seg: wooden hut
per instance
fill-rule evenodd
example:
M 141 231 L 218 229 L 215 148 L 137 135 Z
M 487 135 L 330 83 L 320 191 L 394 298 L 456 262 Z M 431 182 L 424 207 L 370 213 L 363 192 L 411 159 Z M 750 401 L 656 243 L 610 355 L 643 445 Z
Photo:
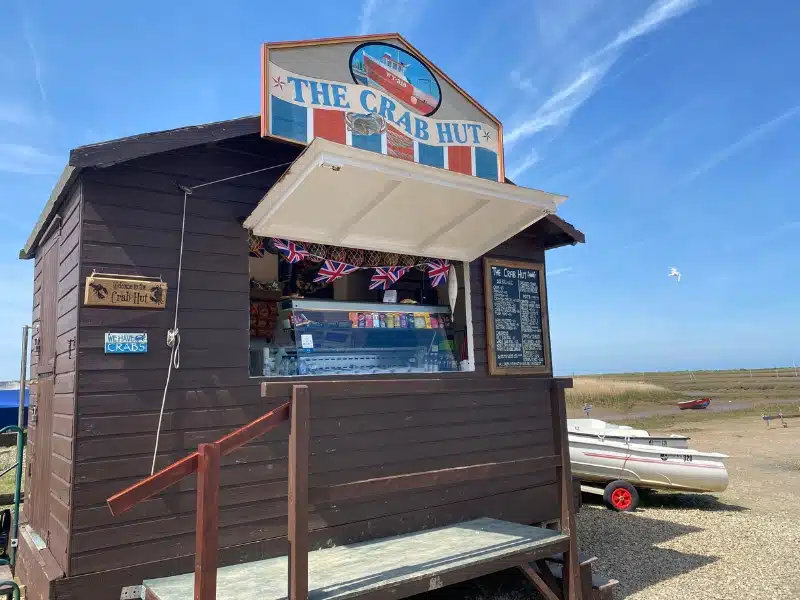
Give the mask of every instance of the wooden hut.
M 108 497 L 149 475 L 158 432 L 157 470 L 286 402 L 295 383 L 307 383 L 311 398 L 310 482 L 316 485 L 558 455 L 564 429 L 563 389 L 551 372 L 544 251 L 584 241 L 584 235 L 554 214 L 561 197 L 515 186 L 504 178 L 501 124 L 400 36 L 390 35 L 265 46 L 263 115 L 141 135 L 75 148 L 20 256 L 34 261 L 32 378 L 38 378 L 28 445 L 26 496 L 16 569 L 31 599 L 120 598 L 120 590 L 148 579 L 191 572 L 194 566 L 196 481 L 190 477 L 117 517 L 105 506 Z M 560 518 L 558 465 L 520 473 L 312 507 L 309 515 L 310 547 L 352 543 L 486 517 L 530 525 Z M 236 564 L 286 553 L 287 439 L 275 430 L 222 461 L 219 564 Z M 398 73 L 406 65 L 406 83 L 418 91 L 423 79 L 432 79 L 424 93 L 402 97 L 371 85 L 364 62 L 375 58 Z M 398 295 L 370 288 L 378 267 L 410 268 L 388 286 Z M 312 284 L 321 264 L 359 267 L 336 281 Z M 431 265 L 452 265 L 440 280 L 435 280 Z M 366 112 L 344 107 L 366 98 Z M 289 263 L 290 251 L 307 253 Z

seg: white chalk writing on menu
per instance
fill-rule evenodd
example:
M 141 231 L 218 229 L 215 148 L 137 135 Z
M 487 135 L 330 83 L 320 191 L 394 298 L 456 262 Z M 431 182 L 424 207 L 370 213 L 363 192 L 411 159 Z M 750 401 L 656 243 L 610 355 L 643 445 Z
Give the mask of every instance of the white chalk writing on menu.
M 542 311 L 539 276 L 539 271 L 535 269 L 515 268 L 500 265 L 491 267 L 491 287 L 493 311 L 495 364 L 499 368 L 528 367 L 540 367 L 546 365 L 542 320 Z

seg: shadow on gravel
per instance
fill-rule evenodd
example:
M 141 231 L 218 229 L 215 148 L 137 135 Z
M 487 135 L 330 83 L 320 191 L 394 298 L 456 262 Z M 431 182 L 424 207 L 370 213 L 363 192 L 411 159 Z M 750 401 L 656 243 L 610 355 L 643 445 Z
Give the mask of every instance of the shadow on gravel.
M 622 513 L 611 511 L 602 506 L 585 505 L 579 515 L 579 525 L 578 529 L 581 548 L 586 554 L 598 556 L 597 570 L 605 576 L 619 580 L 619 584 L 615 589 L 614 600 L 620 600 L 655 584 L 695 570 L 717 561 L 720 557 L 686 553 L 660 546 L 669 541 L 693 533 L 703 531 L 703 528 L 685 525 L 647 516 L 646 499 L 643 503 L 645 509 L 631 513 Z M 669 496 L 683 496 L 685 501 L 689 494 L 670 495 L 660 498 L 670 504 L 658 504 L 651 507 L 679 508 Z M 706 508 L 699 506 L 691 507 L 710 511 L 727 509 L 714 507 L 713 497 L 703 496 Z M 727 506 L 717 501 L 718 506 Z M 681 508 L 689 508 L 684 504 Z
M 642 509 L 650 508 L 673 509 L 691 509 L 712 512 L 741 512 L 751 510 L 746 507 L 722 502 L 717 497 L 707 494 L 700 494 L 669 492 L 659 492 L 643 490 L 640 494 L 640 505 Z M 593 497 L 590 503 L 596 503 Z
M 684 553 L 659 546 L 669 541 L 704 529 L 648 517 L 648 509 L 699 510 L 705 512 L 738 512 L 750 509 L 720 502 L 718 498 L 705 494 L 671 493 L 644 491 L 640 497 L 640 509 L 633 513 L 619 513 L 606 509 L 597 495 L 583 494 L 584 507 L 579 514 L 579 531 L 580 548 L 585 554 L 600 558 L 594 566 L 595 572 L 621 581 L 615 589 L 614 600 L 620 600 L 655 584 L 692 571 L 717 561 L 718 557 Z M 511 569 L 416 596 L 416 600 L 538 600 L 542 598 L 530 582 L 515 569 Z

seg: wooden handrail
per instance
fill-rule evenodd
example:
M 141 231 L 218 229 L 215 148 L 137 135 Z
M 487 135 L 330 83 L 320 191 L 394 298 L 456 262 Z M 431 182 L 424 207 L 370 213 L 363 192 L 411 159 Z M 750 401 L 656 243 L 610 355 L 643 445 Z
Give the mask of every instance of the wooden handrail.
M 564 555 L 564 600 L 582 600 L 578 559 L 564 399 L 564 389 L 572 386 L 570 379 L 552 380 L 550 394 L 555 454 L 540 457 L 474 465 L 363 480 L 309 489 L 310 398 L 307 385 L 292 385 L 292 400 L 210 444 L 200 444 L 199 451 L 191 454 L 109 498 L 107 502 L 112 514 L 117 515 L 167 488 L 193 472 L 198 471 L 194 600 L 212 600 L 216 599 L 219 535 L 220 459 L 285 421 L 290 421 L 288 467 L 288 600 L 304 600 L 308 599 L 308 564 L 309 542 L 308 522 L 309 504 L 339 501 L 366 496 L 438 486 L 503 476 L 513 476 L 548 469 L 555 469 L 558 488 L 562 533 L 569 535 L 569 546 Z M 550 590 L 549 586 L 535 577 L 535 572 L 524 569 L 541 590 Z
M 220 514 L 219 516 L 220 480 L 220 450 L 218 442 L 210 444 L 200 444 L 198 451 L 198 475 L 197 488 L 194 596 L 196 600 L 216 600 Z
M 565 388 L 571 387 L 572 379 L 554 379 L 551 385 L 550 395 L 552 424 L 554 433 L 554 445 L 556 452 L 560 452 L 561 458 L 561 465 L 557 467 L 558 499 L 560 510 L 560 526 L 561 532 L 569 537 L 569 546 L 563 557 L 563 596 L 565 600 L 587 600 L 582 598 L 574 503 L 570 455 L 569 451 L 565 395 Z
M 138 482 L 107 499 L 107 503 L 112 514 L 116 516 L 130 509 L 137 504 L 161 492 L 182 479 L 198 470 L 198 451 L 193 453 L 173 463 L 154 474 Z M 226 435 L 213 443 L 219 447 L 221 457 L 227 455 L 256 438 L 273 429 L 290 418 L 291 406 L 288 402 L 246 425 Z
M 292 409 L 289 440 L 288 507 L 287 539 L 288 545 L 288 600 L 308 600 L 308 555 L 309 551 L 308 512 L 308 490 L 310 425 L 310 401 L 308 387 L 304 385 L 294 385 L 292 389 Z

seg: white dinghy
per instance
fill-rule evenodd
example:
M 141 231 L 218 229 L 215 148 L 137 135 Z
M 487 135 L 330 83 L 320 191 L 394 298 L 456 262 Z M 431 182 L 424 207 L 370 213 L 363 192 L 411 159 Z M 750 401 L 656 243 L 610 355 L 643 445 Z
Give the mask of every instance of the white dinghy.
M 666 436 L 651 436 L 647 431 L 633 428 L 629 426 L 611 424 L 598 419 L 583 418 L 579 419 L 567 419 L 569 435 L 585 438 L 596 438 L 610 441 L 627 442 L 650 445 L 659 447 L 688 448 L 689 437 L 673 434 Z
M 617 426 L 593 419 L 571 419 L 567 421 L 572 474 L 586 484 L 585 491 L 600 493 L 597 484 L 602 484 L 602 491 L 606 505 L 613 510 L 628 511 L 634 509 L 638 503 L 637 489 L 658 489 L 697 492 L 722 492 L 728 486 L 728 475 L 724 462 L 728 455 L 702 452 L 688 448 L 688 438 L 683 436 L 653 437 L 645 431 L 623 426 Z

